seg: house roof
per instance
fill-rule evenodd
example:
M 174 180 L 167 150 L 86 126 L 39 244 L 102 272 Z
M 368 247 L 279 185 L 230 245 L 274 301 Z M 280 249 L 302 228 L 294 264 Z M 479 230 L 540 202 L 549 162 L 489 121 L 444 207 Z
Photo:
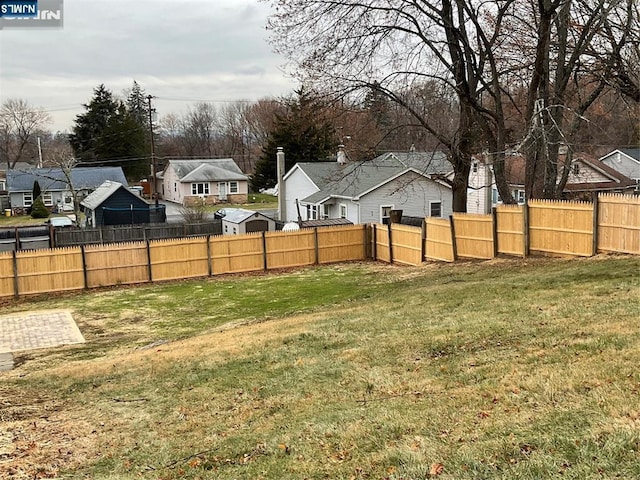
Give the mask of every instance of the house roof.
M 401 175 L 409 171 L 413 171 L 426 177 L 447 175 L 451 170 L 451 166 L 443 152 L 405 152 L 401 153 L 391 152 L 377 157 L 370 161 L 349 163 L 345 165 L 341 165 L 336 162 L 297 163 L 297 165 L 320 190 L 304 199 L 308 203 L 319 203 L 331 197 L 346 198 L 357 198 Z
M 273 220 L 261 213 L 256 211 L 242 209 L 238 208 L 239 209 L 229 209 L 229 213 L 226 214 L 223 219 L 223 222 L 228 222 L 236 224 L 239 224 L 252 217 L 261 217 L 264 219 Z
M 166 168 L 172 167 L 180 181 L 190 183 L 194 182 L 215 181 L 240 181 L 249 179 L 242 172 L 233 159 L 209 159 L 187 160 L 169 160 Z
M 40 169 L 16 170 L 9 170 L 7 173 L 7 187 L 10 192 L 19 192 L 32 191 L 34 183 L 37 180 L 42 191 L 64 191 L 69 189 L 63 171 L 59 168 L 42 168 Z M 121 167 L 76 167 L 71 170 L 71 180 L 76 190 L 89 189 L 95 189 L 107 180 L 115 181 L 126 186 L 128 185 L 126 178 Z
M 565 187 L 566 191 L 590 191 L 625 188 L 635 186 L 636 182 L 600 161 L 587 155 L 582 154 L 573 156 L 573 162 L 581 162 L 611 180 L 600 182 L 567 183 Z M 505 157 L 505 174 L 508 183 L 513 186 L 521 186 L 525 184 L 525 168 L 526 162 L 524 157 L 519 155 L 514 155 Z M 566 155 L 559 155 L 559 162 L 563 165 L 566 160 Z
M 146 203 L 150 203 L 147 200 L 132 192 L 126 187 L 120 183 L 107 180 L 98 187 L 81 202 L 82 205 L 92 210 L 95 210 L 118 190 L 122 188 L 128 193 Z
M 639 162 L 640 162 L 640 148 L 623 148 L 625 149 L 620 149 L 619 151 L 632 158 Z

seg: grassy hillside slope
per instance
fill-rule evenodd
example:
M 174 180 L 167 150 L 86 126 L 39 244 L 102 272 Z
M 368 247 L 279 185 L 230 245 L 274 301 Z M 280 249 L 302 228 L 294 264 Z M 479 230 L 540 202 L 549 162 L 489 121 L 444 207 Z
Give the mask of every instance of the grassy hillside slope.
M 407 268 L 373 264 L 349 264 L 258 276 L 230 277 L 37 299 L 4 305 L 4 311 L 47 308 L 71 308 L 88 344 L 24 354 L 16 371 L 0 374 L 0 477 L 8 474 L 18 478 L 174 479 L 235 478 L 427 479 L 640 478 L 640 260 L 633 257 L 601 257 L 579 260 L 505 260 Z

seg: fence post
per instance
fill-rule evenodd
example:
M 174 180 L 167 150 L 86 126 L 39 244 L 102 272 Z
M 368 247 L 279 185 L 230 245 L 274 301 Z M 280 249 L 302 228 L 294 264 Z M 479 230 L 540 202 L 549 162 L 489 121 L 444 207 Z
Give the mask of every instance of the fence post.
M 457 244 L 455 231 L 454 216 L 450 214 L 449 218 L 450 224 L 450 228 L 452 244 L 452 251 L 453 261 L 457 261 L 458 260 L 457 251 Z
M 372 259 L 377 262 L 377 226 L 374 222 L 373 227 L 373 233 L 372 238 L 373 236 L 372 249 Z
M 81 245 L 80 248 L 81 252 L 82 266 L 83 270 L 84 290 L 88 289 L 88 274 L 87 269 L 86 258 L 85 245 Z
M 17 226 L 15 229 L 15 246 L 16 250 L 18 250 L 22 249 L 21 246 L 20 238 L 19 229 Z
M 597 255 L 598 251 L 598 244 L 599 222 L 599 195 L 594 191 L 593 198 L 593 228 L 592 226 L 593 233 L 592 256 Z
M 208 276 L 212 276 L 213 274 L 213 267 L 212 262 L 211 247 L 210 243 L 211 235 L 207 235 L 206 237 L 207 247 L 208 271 Z
M 263 267 L 265 271 L 268 269 L 267 258 L 266 236 L 266 234 L 263 230 L 262 233 L 262 239 L 263 259 Z
M 528 199 L 526 199 L 523 208 L 523 258 L 527 258 L 529 255 L 530 244 L 529 231 L 529 208 Z
M 371 258 L 370 251 L 371 253 L 371 243 L 370 238 L 371 238 L 369 234 L 370 230 L 369 230 L 371 226 L 368 224 L 363 224 L 363 249 L 364 255 L 363 255 L 365 260 Z
M 390 262 L 392 265 L 393 261 L 393 254 L 392 233 L 392 224 L 389 220 L 389 222 L 387 225 L 388 234 L 389 250 L 389 254 Z
M 314 264 L 317 265 L 319 264 L 319 242 L 318 229 L 316 226 L 314 229 L 314 238 L 315 256 L 315 260 Z
M 493 206 L 492 211 L 492 225 L 493 247 L 493 258 L 497 257 L 499 249 L 498 246 L 498 236 L 497 213 L 497 208 Z
M 12 250 L 13 270 L 13 276 L 14 294 L 15 298 L 19 298 L 19 289 L 18 274 L 18 270 L 17 255 L 15 249 L 13 252 Z
M 421 229 L 421 259 L 423 262 L 426 261 L 426 234 L 427 236 L 426 229 L 426 218 L 422 218 Z
M 147 256 L 147 260 L 148 272 L 149 282 L 153 282 L 152 275 L 151 253 L 150 250 L 150 243 L 147 239 L 146 244 Z
M 54 225 L 49 224 L 49 230 L 50 248 L 54 248 L 56 247 L 55 234 L 55 230 L 53 226 Z

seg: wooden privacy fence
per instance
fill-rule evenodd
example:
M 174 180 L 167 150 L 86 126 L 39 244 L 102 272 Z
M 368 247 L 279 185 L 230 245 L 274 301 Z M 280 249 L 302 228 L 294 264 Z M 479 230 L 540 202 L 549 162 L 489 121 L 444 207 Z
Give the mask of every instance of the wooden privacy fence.
M 598 232 L 597 251 L 602 252 L 615 252 L 633 254 L 640 254 L 640 196 L 635 197 L 618 195 L 601 195 L 597 204 L 598 224 Z
M 305 229 L 295 232 L 269 232 L 234 236 L 196 237 L 168 240 L 159 240 L 17 252 L 0 253 L 0 297 L 36 294 L 127 284 L 200 277 L 216 274 L 254 271 L 365 259 L 367 237 L 367 225 L 352 225 L 314 229 Z
M 426 236 L 425 241 L 425 260 L 437 260 L 441 261 L 452 262 L 456 260 L 455 253 L 455 237 L 453 234 L 452 220 L 429 217 L 424 221 L 426 226 L 425 231 Z
M 525 256 L 525 230 L 524 205 L 500 205 L 496 207 L 494 215 L 495 221 L 496 247 L 496 253 L 501 254 L 519 256 Z
M 374 259 L 383 261 L 419 265 L 423 260 L 454 261 L 459 258 L 490 259 L 499 254 L 522 256 L 533 254 L 548 254 L 578 256 L 592 256 L 599 252 L 616 252 L 640 255 L 640 197 L 625 195 L 601 195 L 593 202 L 533 200 L 526 205 L 501 205 L 495 208 L 491 215 L 454 214 L 448 219 L 426 217 L 424 230 L 393 224 L 389 226 L 374 226 Z M 421 257 L 414 256 L 418 242 L 423 242 L 423 253 Z
M 454 232 L 455 236 L 456 257 L 486 259 L 490 259 L 496 257 L 494 235 L 494 216 L 490 215 L 454 214 L 453 219 Z
M 640 255 L 640 197 L 616 195 L 601 195 L 595 202 L 533 201 L 523 206 L 499 206 L 489 215 L 454 214 L 450 219 L 426 217 L 423 228 L 397 224 L 385 225 L 354 225 L 301 230 L 294 232 L 272 232 L 222 236 L 209 236 L 27 251 L 0 252 L 0 297 L 34 294 L 108 286 L 303 266 L 371 258 L 386 262 L 419 265 L 425 260 L 454 261 L 459 257 L 485 259 L 500 254 L 527 256 L 531 253 L 591 256 L 598 252 L 616 252 Z
M 528 230 L 529 240 L 528 253 L 533 252 L 580 256 L 590 256 L 596 253 L 594 246 L 594 207 L 592 202 L 576 202 L 545 200 L 531 200 L 528 205 Z

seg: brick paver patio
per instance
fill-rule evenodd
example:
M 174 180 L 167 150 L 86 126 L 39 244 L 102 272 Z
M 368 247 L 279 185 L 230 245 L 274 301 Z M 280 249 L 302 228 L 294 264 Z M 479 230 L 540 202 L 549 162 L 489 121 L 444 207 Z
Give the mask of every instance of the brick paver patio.
M 0 315 L 0 354 L 25 350 L 54 347 L 71 344 L 84 343 L 85 341 L 69 310 L 51 310 L 49 311 L 33 311 L 4 315 Z

